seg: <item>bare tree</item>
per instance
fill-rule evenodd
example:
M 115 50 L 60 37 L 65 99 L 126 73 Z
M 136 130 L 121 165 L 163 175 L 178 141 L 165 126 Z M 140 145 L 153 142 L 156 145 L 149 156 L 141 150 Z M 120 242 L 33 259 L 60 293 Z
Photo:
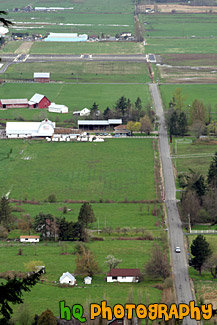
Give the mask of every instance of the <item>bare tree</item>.
M 146 274 L 153 278 L 158 278 L 162 277 L 164 279 L 168 277 L 170 273 L 169 261 L 168 260 L 166 252 L 163 252 L 160 246 L 156 245 L 155 245 L 153 250 L 151 259 L 149 260 L 145 266 L 145 270 Z

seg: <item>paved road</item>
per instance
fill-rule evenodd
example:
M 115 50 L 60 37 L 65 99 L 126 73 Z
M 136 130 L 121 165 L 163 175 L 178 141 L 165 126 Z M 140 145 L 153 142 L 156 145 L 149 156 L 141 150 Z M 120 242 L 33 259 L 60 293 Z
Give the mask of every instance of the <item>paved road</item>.
M 165 124 L 163 109 L 160 95 L 157 84 L 150 84 L 150 88 L 153 98 L 157 116 L 158 116 L 160 123 L 159 137 L 160 149 L 164 179 L 165 189 L 165 201 L 167 209 L 168 215 L 169 234 L 170 240 L 173 270 L 178 303 L 184 303 L 188 304 L 193 298 L 188 273 L 188 269 L 186 256 L 184 246 L 184 240 L 181 222 L 176 203 L 176 189 L 171 158 L 170 156 L 167 130 Z M 183 324 L 188 325 L 197 325 L 196 321 L 186 317 L 183 322 Z M 175 253 L 175 247 L 178 246 L 181 248 L 181 253 Z
M 44 55 L 46 54 L 38 55 L 34 54 L 28 55 L 29 56 L 24 55 L 21 57 L 19 57 L 15 54 L 5 54 L 1 55 L 2 62 L 13 62 L 17 57 L 18 59 L 19 60 L 14 62 L 46 62 L 73 61 L 120 61 L 141 62 L 146 62 L 146 56 L 144 55 L 114 55 L 110 54 L 106 55 L 86 55 L 81 57 L 81 55 Z

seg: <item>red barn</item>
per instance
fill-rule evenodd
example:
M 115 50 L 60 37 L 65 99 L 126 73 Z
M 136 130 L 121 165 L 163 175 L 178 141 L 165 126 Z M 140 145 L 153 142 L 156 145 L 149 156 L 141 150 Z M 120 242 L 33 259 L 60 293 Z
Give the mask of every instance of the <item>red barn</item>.
M 45 96 L 41 94 L 36 93 L 30 100 L 29 103 L 29 108 L 40 108 L 38 109 L 48 108 L 48 107 L 51 103 L 49 99 Z
M 19 107 L 20 108 L 27 107 L 29 106 L 28 99 L 24 98 L 26 99 L 1 99 L 0 102 L 0 108 L 6 109 L 11 108 L 15 108 Z
M 49 71 L 48 73 L 44 73 L 38 72 L 40 73 L 35 72 L 34 75 L 34 82 L 39 82 L 43 83 L 50 82 L 50 75 Z

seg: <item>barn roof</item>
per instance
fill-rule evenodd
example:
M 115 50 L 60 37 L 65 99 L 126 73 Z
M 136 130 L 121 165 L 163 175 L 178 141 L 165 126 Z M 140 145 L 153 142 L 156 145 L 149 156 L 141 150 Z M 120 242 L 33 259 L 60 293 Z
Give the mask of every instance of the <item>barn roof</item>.
M 78 120 L 78 125 L 103 125 L 118 124 L 122 124 L 122 119 L 110 119 L 108 120 Z
M 11 104 L 28 104 L 28 99 L 24 98 L 25 99 L 1 99 L 1 103 L 4 104 L 8 105 Z
M 47 73 L 43 72 L 45 73 L 39 72 L 34 72 L 34 78 L 50 78 L 50 72 L 45 72 Z
M 107 276 L 126 276 L 124 277 L 129 276 L 140 276 L 140 270 L 138 269 L 122 269 L 119 268 L 115 269 L 111 269 L 111 271 L 107 273 Z
M 39 103 L 45 96 L 41 94 L 36 93 L 29 101 L 30 106 L 32 104 Z
M 20 236 L 20 239 L 23 238 L 35 239 L 39 239 L 41 237 L 39 236 L 30 236 L 26 235 L 28 236 Z

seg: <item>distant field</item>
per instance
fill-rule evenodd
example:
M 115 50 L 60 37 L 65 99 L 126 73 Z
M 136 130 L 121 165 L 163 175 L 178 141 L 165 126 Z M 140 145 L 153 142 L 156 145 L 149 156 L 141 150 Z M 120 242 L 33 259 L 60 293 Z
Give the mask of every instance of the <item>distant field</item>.
M 160 301 L 161 295 L 161 291 L 152 286 L 157 283 L 146 279 L 140 283 L 136 284 L 117 283 L 111 284 L 105 282 L 104 278 L 108 269 L 104 263 L 106 255 L 112 254 L 116 257 L 122 259 L 120 267 L 126 268 L 139 268 L 143 271 L 144 265 L 150 257 L 153 245 L 153 241 L 121 241 L 107 240 L 103 242 L 92 242 L 87 245 L 95 255 L 103 274 L 93 277 L 93 285 L 84 286 L 82 277 L 76 277 L 78 286 L 70 288 L 60 288 L 50 281 L 58 281 L 63 272 L 69 271 L 74 274 L 75 266 L 74 243 L 69 242 L 60 244 L 56 243 L 43 243 L 33 247 L 29 245 L 24 247 L 19 244 L 12 244 L 9 246 L 1 243 L 1 254 L 0 261 L 2 266 L 1 271 L 12 270 L 26 271 L 23 263 L 33 260 L 40 260 L 45 264 L 47 272 L 44 277 L 45 281 L 43 284 L 38 284 L 32 289 L 30 293 L 24 295 L 25 299 L 24 301 L 29 304 L 32 314 L 39 314 L 47 308 L 51 309 L 57 317 L 58 315 L 58 302 L 66 299 L 66 303 L 71 306 L 76 303 L 87 304 L 100 301 L 107 298 L 108 304 L 112 306 L 117 303 L 126 303 L 131 289 L 133 290 L 135 303 L 140 292 L 143 296 L 143 304 L 156 303 Z M 23 256 L 16 255 L 20 246 L 23 251 Z M 64 248 L 65 248 L 69 255 L 60 255 Z M 154 242 L 161 244 L 160 240 Z
M 145 53 L 145 49 L 142 43 L 130 42 L 83 42 L 79 43 L 61 42 L 45 42 L 35 42 L 31 48 L 30 51 L 31 54 L 141 54 Z
M 175 54 L 165 54 L 161 55 L 162 61 L 162 63 L 171 65 L 186 66 L 193 66 L 191 67 L 198 66 L 216 66 L 217 58 L 217 54 L 188 54 L 179 53 Z
M 151 215 L 154 208 L 154 204 L 124 203 L 91 203 L 97 221 L 91 225 L 91 229 L 101 229 L 107 227 L 111 227 L 114 229 L 118 227 L 123 228 L 123 227 L 138 228 L 144 228 L 148 230 L 158 230 L 161 222 L 159 215 L 155 216 Z M 22 213 L 18 212 L 13 212 L 14 216 L 19 219 L 21 215 L 25 214 L 29 214 L 33 220 L 34 217 L 41 212 L 47 214 L 51 214 L 57 217 L 63 216 L 63 210 L 63 206 L 70 210 L 64 216 L 68 221 L 76 221 L 79 213 L 80 208 L 82 204 L 78 204 L 66 203 L 58 202 L 60 203 L 42 203 L 39 205 L 35 205 L 25 204 L 16 206 L 24 211 Z M 15 208 L 16 205 L 12 204 Z
M 56 102 L 58 104 L 66 104 L 69 108 L 69 114 L 64 114 L 50 113 L 45 110 L 31 110 L 27 108 L 19 109 L 12 109 L 0 111 L 0 118 L 13 120 L 15 118 L 22 117 L 28 120 L 34 120 L 43 118 L 45 116 L 53 120 L 57 118 L 62 121 L 67 120 L 72 118 L 71 112 L 81 109 L 85 107 L 90 108 L 95 101 L 98 104 L 101 111 L 105 110 L 108 105 L 111 109 L 115 105 L 116 101 L 122 96 L 129 98 L 133 102 L 135 102 L 138 96 L 142 99 L 142 106 L 151 101 L 149 90 L 147 85 L 141 85 L 95 84 L 92 85 L 88 84 L 43 84 L 35 83 L 37 84 L 29 83 L 8 83 L 0 85 L 0 98 L 26 98 L 30 99 L 35 93 L 45 94 L 52 102 Z
M 140 15 L 140 21 L 144 23 L 145 33 L 145 37 L 163 37 L 167 38 L 172 37 L 176 38 L 181 37 L 181 38 L 194 36 L 199 37 L 217 37 L 217 31 L 215 27 L 217 22 L 217 16 L 208 14 L 178 14 L 170 15 L 172 14 L 154 15 L 149 15 Z
M 95 83 L 108 82 L 129 83 L 137 82 L 142 83 L 150 81 L 146 63 L 122 62 L 91 62 L 64 62 L 30 63 L 13 64 L 8 68 L 6 73 L 0 75 L 2 79 L 33 79 L 34 72 L 40 72 L 49 71 L 51 74 L 51 80 L 76 83 L 81 82 L 91 82 Z
M 48 143 L 31 141 L 15 140 L 6 140 L 1 142 L 1 147 L 0 156 L 2 160 L 0 168 L 0 176 L 2 181 L 0 187 L 1 193 L 11 192 L 10 198 L 24 199 L 27 195 L 28 199 L 45 200 L 49 194 L 54 193 L 58 201 L 62 201 L 67 199 L 76 200 L 96 200 L 98 203 L 100 199 L 117 201 L 148 200 L 155 199 L 154 180 L 154 155 L 151 139 L 112 139 L 102 143 L 97 144 L 91 143 Z M 8 160 L 6 157 L 10 149 L 12 149 L 12 155 Z M 25 157 L 30 157 L 30 160 L 24 160 Z
M 216 44 L 217 40 L 215 38 L 205 39 L 200 39 L 194 38 L 190 39 L 173 39 L 161 38 L 163 39 L 158 38 L 154 39 L 155 38 L 151 38 L 146 40 L 147 44 L 145 47 L 146 53 L 153 53 L 157 54 L 172 53 L 217 53 L 217 49 Z
M 178 174 L 184 173 L 188 173 L 190 168 L 201 173 L 205 176 L 207 176 L 209 166 L 212 159 L 212 155 L 214 155 L 217 150 L 216 143 L 217 145 L 217 140 L 212 142 L 208 142 L 204 140 L 200 140 L 202 141 L 197 141 L 190 144 L 184 143 L 177 143 L 177 158 L 173 158 L 173 164 L 176 160 L 176 166 Z M 171 146 L 171 150 L 174 155 L 175 149 L 175 142 Z
M 217 98 L 216 100 L 217 85 L 182 85 L 183 84 L 177 85 L 178 84 L 174 85 L 161 85 L 160 88 L 161 93 L 163 102 L 165 109 L 168 109 L 168 105 L 176 89 L 177 88 L 181 88 L 182 92 L 185 97 L 185 98 L 184 102 L 186 106 L 185 108 L 187 111 L 187 105 L 191 105 L 195 98 L 196 99 L 197 99 L 204 102 L 205 106 L 206 105 L 210 104 L 212 108 L 212 111 L 214 114 L 216 111 Z M 214 115 L 212 116 L 216 117 L 215 113 Z

